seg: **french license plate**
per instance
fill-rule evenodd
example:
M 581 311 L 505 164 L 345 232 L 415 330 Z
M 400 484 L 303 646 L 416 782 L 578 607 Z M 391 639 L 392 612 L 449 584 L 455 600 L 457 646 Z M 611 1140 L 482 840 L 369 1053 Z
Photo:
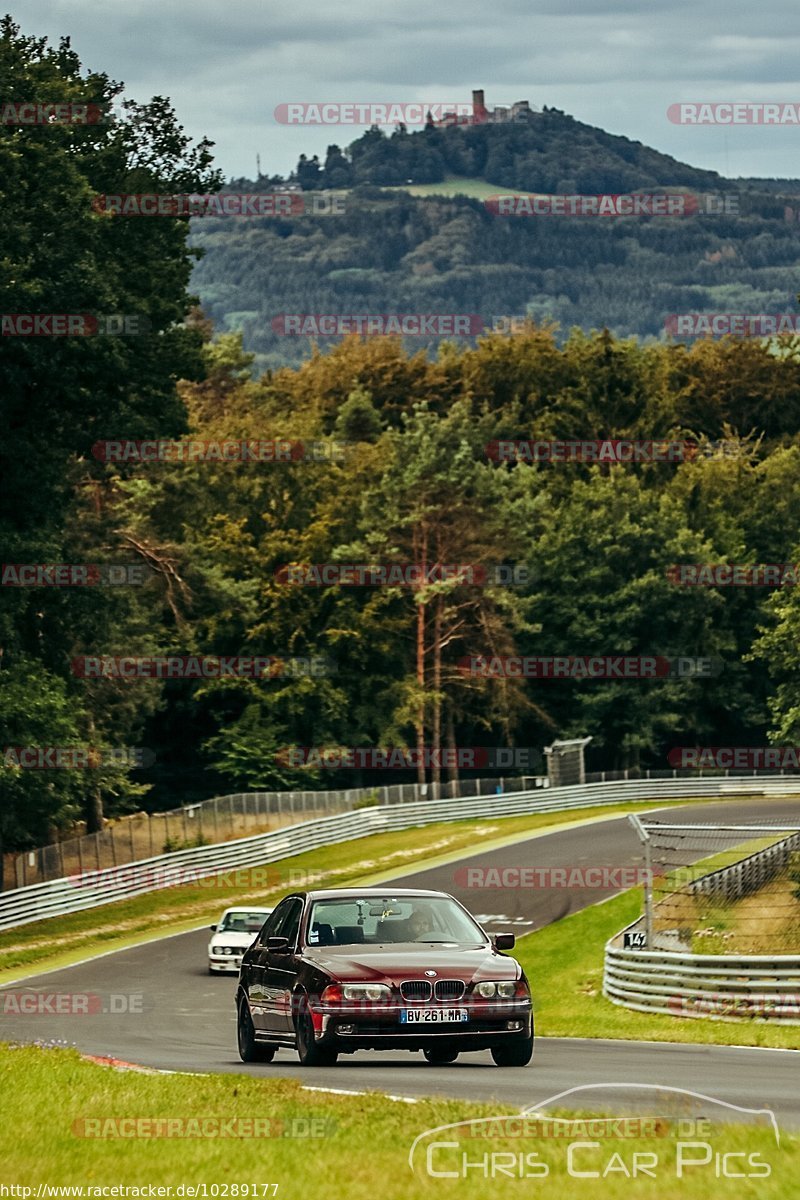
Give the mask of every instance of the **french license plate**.
M 468 1021 L 469 1017 L 468 1010 L 464 1009 L 401 1009 L 400 1014 L 400 1023 L 459 1023 Z

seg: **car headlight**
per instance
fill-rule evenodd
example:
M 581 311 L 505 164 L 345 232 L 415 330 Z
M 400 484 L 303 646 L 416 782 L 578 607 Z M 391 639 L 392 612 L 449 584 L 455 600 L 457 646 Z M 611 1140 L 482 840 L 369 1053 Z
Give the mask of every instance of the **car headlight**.
M 388 985 L 371 983 L 367 984 L 344 984 L 343 989 L 344 1000 L 362 1000 L 377 1001 L 391 999 L 391 989 Z
M 514 981 L 482 981 L 475 986 L 475 993 L 483 998 L 491 998 L 496 996 L 502 998 L 513 998 L 516 990 L 516 985 Z

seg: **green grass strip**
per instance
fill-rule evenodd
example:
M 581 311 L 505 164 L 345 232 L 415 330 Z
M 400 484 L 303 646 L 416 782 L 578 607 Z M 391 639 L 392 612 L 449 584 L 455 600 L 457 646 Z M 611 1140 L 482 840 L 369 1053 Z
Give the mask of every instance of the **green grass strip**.
M 702 1138 L 714 1151 L 708 1165 L 684 1168 L 683 1178 L 677 1178 L 680 1132 L 673 1120 L 665 1136 L 627 1139 L 612 1136 L 577 1150 L 573 1169 L 599 1172 L 593 1180 L 568 1175 L 566 1137 L 477 1137 L 446 1131 L 437 1139 L 457 1142 L 457 1148 L 433 1152 L 432 1169 L 462 1171 L 462 1150 L 477 1165 L 458 1178 L 431 1177 L 425 1169 L 425 1142 L 417 1149 L 418 1172 L 409 1168 L 409 1150 L 419 1134 L 453 1122 L 513 1113 L 510 1105 L 470 1103 L 434 1098 L 407 1105 L 377 1094 L 341 1095 L 303 1090 L 301 1081 L 276 1078 L 279 1068 L 265 1065 L 257 1077 L 230 1075 L 188 1076 L 120 1072 L 82 1060 L 74 1050 L 0 1047 L 0 1095 L 13 1098 L 13 1109 L 0 1124 L 0 1178 L 6 1183 L 37 1189 L 38 1184 L 82 1186 L 84 1200 L 93 1199 L 92 1187 L 195 1187 L 206 1184 L 206 1197 L 277 1196 L 277 1200 L 298 1200 L 319 1194 L 363 1200 L 386 1194 L 406 1200 L 504 1200 L 536 1196 L 582 1198 L 602 1193 L 603 1200 L 710 1200 L 724 1194 L 786 1200 L 800 1176 L 800 1137 L 783 1132 L 779 1148 L 770 1126 L 717 1125 L 718 1109 L 707 1113 L 713 1125 Z M 719 1182 L 713 1155 L 738 1152 L 757 1156 L 729 1160 L 736 1169 L 762 1175 L 766 1162 L 768 1176 Z M 192 1138 L 152 1136 L 169 1119 L 206 1132 Z M 655 1178 L 631 1178 L 634 1153 L 656 1155 Z M 227 1122 L 228 1130 L 260 1130 L 262 1136 L 212 1137 L 221 1126 L 209 1122 Z M 531 1102 L 545 1098 L 533 1067 L 529 1072 Z M 488 1175 L 479 1167 L 484 1158 L 490 1171 L 502 1153 L 506 1170 Z M 519 1164 L 528 1177 L 508 1173 L 509 1163 Z M 704 1156 L 696 1149 L 682 1152 L 696 1160 Z M 127 1129 L 138 1136 L 108 1136 Z M 397 1089 L 402 1090 L 403 1070 L 397 1071 Z

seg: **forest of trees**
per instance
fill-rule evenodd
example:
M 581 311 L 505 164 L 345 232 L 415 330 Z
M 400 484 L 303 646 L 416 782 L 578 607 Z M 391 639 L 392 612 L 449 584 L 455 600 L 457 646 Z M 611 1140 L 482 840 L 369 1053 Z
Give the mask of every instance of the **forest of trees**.
M 472 198 L 415 197 L 367 188 L 348 193 L 344 214 L 292 217 L 202 218 L 192 223 L 192 244 L 206 251 L 192 277 L 205 309 L 221 331 L 243 331 L 245 349 L 255 353 L 258 369 L 304 361 L 313 344 L 307 336 L 282 336 L 273 325 L 279 314 L 474 313 L 490 329 L 498 318 L 526 315 L 559 324 L 563 339 L 571 328 L 608 328 L 617 335 L 666 340 L 669 314 L 693 312 L 797 313 L 797 269 L 800 262 L 800 224 L 785 222 L 783 201 L 742 194 L 739 214 L 680 217 L 500 217 Z M 425 339 L 406 343 L 410 351 L 436 348 Z
M 0 728 L 3 748 L 42 745 L 144 746 L 155 758 L 147 769 L 31 771 L 5 763 L 0 785 L 0 851 L 36 844 L 81 817 L 96 829 L 106 814 L 167 807 L 229 791 L 373 784 L 376 777 L 287 767 L 279 751 L 287 746 L 544 745 L 559 736 L 590 735 L 593 766 L 665 766 L 672 746 L 791 743 L 800 733 L 800 595 L 797 589 L 679 587 L 667 573 L 675 562 L 789 563 L 800 556 L 800 341 L 702 341 L 690 346 L 623 341 L 607 330 L 558 337 L 539 322 L 518 333 L 411 355 L 396 338 L 357 339 L 260 374 L 239 333 L 214 329 L 189 292 L 193 256 L 187 219 L 131 221 L 91 209 L 92 193 L 213 191 L 220 186 L 206 142 L 191 146 L 163 97 L 137 111 L 136 137 L 125 123 L 92 129 L 71 126 L 0 130 L 0 194 L 8 218 L 0 229 L 2 312 L 121 312 L 147 315 L 152 332 L 138 337 L 2 338 L 2 563 L 140 563 L 148 570 L 144 585 L 125 587 L 3 587 L 0 621 Z M 511 222 L 493 225 L 467 201 L 420 208 L 402 198 L 347 213 L 350 231 L 329 247 L 335 271 L 373 272 L 377 311 L 403 311 L 382 293 L 393 262 L 410 256 L 429 311 L 438 311 L 456 278 L 469 311 L 487 296 L 489 274 L 458 255 L 479 228 L 495 250 L 499 271 L 524 271 Z M 457 666 L 463 656 L 487 653 L 701 655 L 723 661 L 714 678 L 579 682 L 469 678 Z M 70 665 L 77 655 L 320 655 L 333 669 L 318 676 L 159 682 L 79 678 Z M 289 587 L 279 573 L 288 563 L 421 561 L 526 566 L 529 581 L 514 587 L 447 581 L 419 588 Z M 690 462 L 619 465 L 496 463 L 485 449 L 493 439 L 724 438 L 729 453 L 709 447 Z M 344 455 L 287 462 L 108 462 L 92 450 L 98 441 L 188 437 L 201 441 L 290 438 L 345 446 Z M 54 99 L 106 101 L 116 86 L 100 75 L 85 76 L 67 44 L 52 51 L 5 22 L 0 30 L 0 74 L 13 101 L 43 79 Z M 736 243 L 757 270 L 790 288 L 787 246 L 765 219 L 764 236 Z M 296 229 L 261 228 L 258 240 L 309 243 L 309 280 L 319 279 L 328 235 L 319 219 Z M 582 272 L 592 268 L 592 240 L 547 229 L 542 234 Z M 297 245 L 286 260 L 261 257 L 262 269 L 303 296 Z M 723 234 L 682 226 L 687 264 Z M 635 302 L 601 255 L 608 307 Z M 603 254 L 635 254 L 617 224 L 606 231 Z M 674 257 L 665 232 L 650 224 L 651 252 Z M 505 312 L 523 302 L 524 289 L 490 297 Z M 385 256 L 383 263 L 362 257 L 362 237 Z M 214 265 L 214 231 L 209 221 L 205 264 Z M 643 265 L 640 295 L 659 290 Z M 424 231 L 412 217 L 421 211 L 439 214 Z
M 518 123 L 384 133 L 373 127 L 344 149 L 331 144 L 323 161 L 302 155 L 292 180 L 307 192 L 331 188 L 345 210 L 335 215 L 299 215 L 292 218 L 201 218 L 192 224 L 192 244 L 207 251 L 192 277 L 204 307 L 220 330 L 241 331 L 259 369 L 303 361 L 312 347 L 308 336 L 286 337 L 275 331 L 273 320 L 282 313 L 470 313 L 491 327 L 497 318 L 522 315 L 555 322 L 562 331 L 608 327 L 616 336 L 666 340 L 668 315 L 686 312 L 796 313 L 796 275 L 800 252 L 796 180 L 727 180 L 547 108 Z M 733 212 L 700 212 L 686 217 L 500 216 L 478 198 L 423 196 L 385 190 L 454 177 L 484 181 L 496 189 L 559 194 L 596 194 L 670 190 L 728 199 Z M 235 191 L 265 191 L 284 185 L 279 177 L 266 175 L 255 181 L 239 179 L 227 185 Z M 406 343 L 411 351 L 436 348 L 430 339 Z

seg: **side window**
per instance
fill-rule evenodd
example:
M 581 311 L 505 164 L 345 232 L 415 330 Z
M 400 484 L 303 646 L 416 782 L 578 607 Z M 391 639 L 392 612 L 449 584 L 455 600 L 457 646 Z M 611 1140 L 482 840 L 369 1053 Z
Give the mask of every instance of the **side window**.
M 303 906 L 302 899 L 296 898 L 287 901 L 287 907 L 286 914 L 277 930 L 277 935 L 287 938 L 291 946 L 296 946 L 298 933 Z
M 266 920 L 258 936 L 258 942 L 265 946 L 268 937 L 277 935 L 279 924 L 286 915 L 291 903 L 288 899 L 280 902 Z

